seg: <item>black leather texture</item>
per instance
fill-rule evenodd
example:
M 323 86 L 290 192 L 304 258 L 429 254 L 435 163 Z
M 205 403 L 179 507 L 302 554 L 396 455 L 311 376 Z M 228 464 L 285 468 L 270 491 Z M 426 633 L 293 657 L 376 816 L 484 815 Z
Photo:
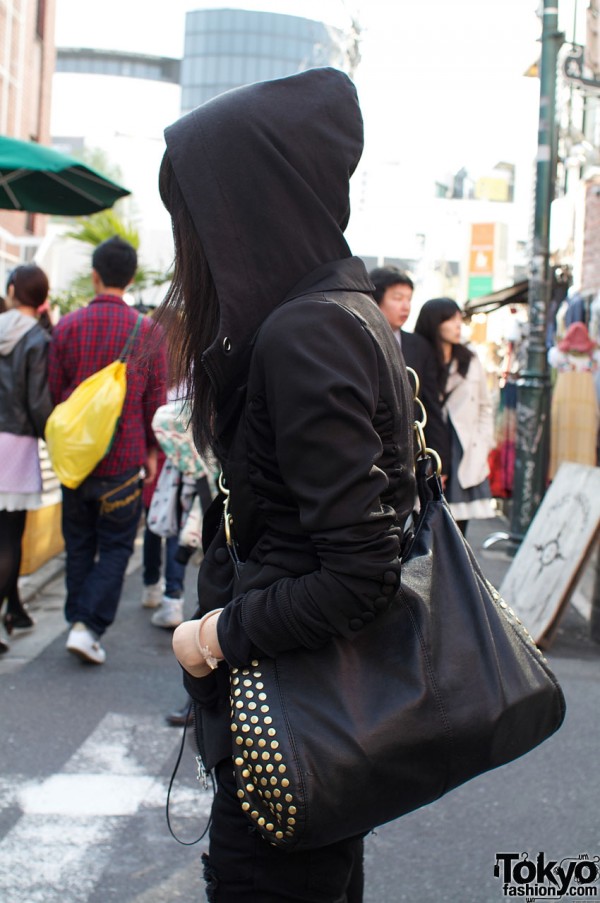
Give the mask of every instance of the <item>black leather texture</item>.
M 402 561 L 402 593 L 353 639 L 336 638 L 319 650 L 299 650 L 252 662 L 250 667 L 231 671 L 233 759 L 240 803 L 252 823 L 270 843 L 287 850 L 317 848 L 367 831 L 433 801 L 477 775 L 517 759 L 552 735 L 564 721 L 565 703 L 561 688 L 532 639 L 483 575 L 470 548 L 452 518 L 436 476 L 428 476 L 423 463 L 417 476 L 422 505 L 414 536 Z

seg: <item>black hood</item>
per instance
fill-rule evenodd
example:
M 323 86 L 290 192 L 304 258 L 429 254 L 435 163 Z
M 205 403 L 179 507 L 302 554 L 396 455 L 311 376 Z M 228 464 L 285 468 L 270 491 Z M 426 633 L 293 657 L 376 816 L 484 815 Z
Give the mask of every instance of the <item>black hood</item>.
M 250 340 L 267 315 L 290 294 L 301 279 L 326 263 L 351 256 L 343 234 L 349 218 L 349 179 L 359 161 L 363 144 L 362 118 L 354 85 L 342 71 L 322 67 L 285 78 L 246 86 L 220 95 L 181 118 L 165 131 L 168 155 L 205 251 L 220 301 L 220 327 L 217 341 L 205 352 L 204 361 L 220 389 L 226 386 L 245 364 Z

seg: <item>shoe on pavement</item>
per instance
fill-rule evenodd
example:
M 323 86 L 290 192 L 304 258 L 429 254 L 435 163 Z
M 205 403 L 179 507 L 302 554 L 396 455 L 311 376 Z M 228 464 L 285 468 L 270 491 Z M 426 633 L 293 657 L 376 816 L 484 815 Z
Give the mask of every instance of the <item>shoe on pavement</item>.
M 156 583 L 144 586 L 141 601 L 142 607 L 150 609 L 155 609 L 159 607 L 161 603 L 163 595 L 163 587 L 160 581 Z
M 151 618 L 151 623 L 155 626 L 167 629 L 174 629 L 184 621 L 183 612 L 184 599 L 172 598 L 164 595 L 159 607 Z
M 3 618 L 3 622 L 6 633 L 10 636 L 14 630 L 31 630 L 36 624 L 35 620 L 31 615 L 27 606 L 19 600 L 15 611 L 7 610 Z
M 171 726 L 180 727 L 193 724 L 194 716 L 192 707 L 188 702 L 182 709 L 169 713 L 165 718 L 167 724 Z
M 84 661 L 96 664 L 104 664 L 106 657 L 106 653 L 99 641 L 86 625 L 81 622 L 77 622 L 73 624 L 67 640 L 66 649 L 77 656 Z
M 0 623 L 0 654 L 8 652 L 10 648 L 10 641 L 8 635 L 3 627 Z

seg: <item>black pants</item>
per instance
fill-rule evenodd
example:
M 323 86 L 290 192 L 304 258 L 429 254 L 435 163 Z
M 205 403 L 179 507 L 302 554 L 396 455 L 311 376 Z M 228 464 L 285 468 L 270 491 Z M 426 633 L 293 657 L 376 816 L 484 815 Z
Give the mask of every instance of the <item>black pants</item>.
M 9 511 L 1 510 L 0 515 L 0 609 L 5 598 L 8 599 L 9 609 L 14 610 L 19 604 L 19 598 L 17 584 L 21 561 L 22 538 L 24 533 L 26 521 L 26 511 Z
M 203 856 L 208 903 L 361 903 L 363 896 L 363 838 L 351 838 L 314 851 L 286 852 L 275 848 L 262 838 L 243 813 L 237 795 L 231 760 L 224 760 L 216 768 L 217 791 L 212 809 L 209 856 Z

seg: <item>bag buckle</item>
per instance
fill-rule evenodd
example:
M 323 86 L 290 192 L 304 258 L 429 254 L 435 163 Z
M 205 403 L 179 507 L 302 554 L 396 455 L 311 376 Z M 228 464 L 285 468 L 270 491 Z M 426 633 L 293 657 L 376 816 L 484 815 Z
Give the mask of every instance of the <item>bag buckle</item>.
M 233 524 L 233 519 L 229 511 L 230 491 L 226 488 L 224 474 L 221 472 L 218 479 L 218 488 L 225 498 L 223 509 L 223 516 L 225 533 L 227 545 L 231 548 L 233 547 L 233 541 L 231 528 Z
M 195 757 L 197 766 L 197 779 L 201 786 L 203 790 L 207 791 L 209 786 L 208 777 L 208 773 L 205 768 L 202 760 L 199 754 Z

